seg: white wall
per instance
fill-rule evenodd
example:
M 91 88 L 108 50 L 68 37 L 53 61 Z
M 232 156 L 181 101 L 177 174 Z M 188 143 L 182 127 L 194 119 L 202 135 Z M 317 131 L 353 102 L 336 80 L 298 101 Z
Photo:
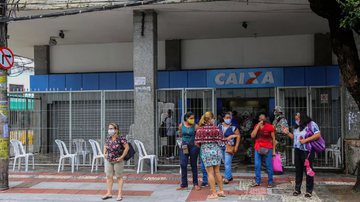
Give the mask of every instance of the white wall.
M 282 66 L 290 66 L 313 65 L 314 61 L 314 39 L 313 35 L 295 35 L 293 36 L 259 37 L 244 38 L 200 40 L 185 40 L 182 44 L 182 64 L 184 69 L 203 68 L 239 67 L 259 67 Z
M 240 38 L 211 39 L 195 40 L 182 40 L 182 63 L 183 69 L 221 68 L 234 67 L 260 67 L 283 66 L 300 66 L 313 65 L 314 61 L 314 39 L 313 35 L 295 35 L 291 36 L 262 37 Z M 111 44 L 64 45 L 51 47 L 51 73 L 91 72 L 118 71 L 132 71 L 132 56 L 133 52 L 132 43 L 115 43 Z M 160 70 L 165 68 L 165 41 L 160 41 L 158 47 L 158 62 Z
M 133 47 L 132 43 L 114 43 L 110 44 L 95 44 L 73 45 L 52 46 L 50 50 L 50 73 L 64 73 L 87 72 L 95 72 L 118 71 L 132 71 L 133 67 Z M 160 70 L 165 68 L 165 42 L 158 42 L 158 62 Z

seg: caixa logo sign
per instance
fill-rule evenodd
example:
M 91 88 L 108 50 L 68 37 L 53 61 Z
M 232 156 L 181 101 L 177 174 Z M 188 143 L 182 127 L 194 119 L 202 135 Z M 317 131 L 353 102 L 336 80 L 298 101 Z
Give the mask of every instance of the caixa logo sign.
M 262 87 L 268 87 L 283 86 L 283 70 L 280 68 L 267 68 L 261 69 L 256 68 L 252 69 L 237 69 L 215 70 L 208 70 L 208 87 L 225 88 L 241 88 Z

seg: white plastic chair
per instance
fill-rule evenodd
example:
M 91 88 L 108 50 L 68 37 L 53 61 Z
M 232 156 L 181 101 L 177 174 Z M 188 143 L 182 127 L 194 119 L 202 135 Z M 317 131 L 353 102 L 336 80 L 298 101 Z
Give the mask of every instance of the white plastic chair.
M 64 165 L 65 161 L 63 161 L 67 158 L 69 158 L 71 163 L 71 169 L 73 174 L 74 170 L 74 166 L 76 162 L 77 167 L 77 171 L 78 169 L 79 162 L 78 155 L 76 154 L 71 154 L 69 153 L 65 143 L 63 141 L 56 139 L 55 141 L 59 149 L 60 153 L 60 157 L 59 161 L 58 172 L 60 172 L 60 168 L 61 166 L 63 171 L 64 169 Z
M 338 164 L 342 162 L 341 157 L 341 151 L 340 153 L 341 145 L 341 138 L 339 138 L 337 142 L 337 144 L 334 144 L 330 145 L 330 148 L 326 148 L 325 151 L 325 162 L 327 165 L 328 161 L 328 157 L 329 155 L 334 159 L 336 163 L 336 167 L 338 167 Z
M 30 155 L 32 158 L 32 162 L 33 168 L 34 170 L 34 154 L 32 153 L 26 153 L 22 144 L 19 140 L 13 139 L 9 141 L 10 142 L 14 149 L 15 158 L 14 159 L 13 167 L 13 171 L 15 170 L 16 162 L 18 158 L 19 160 L 18 170 L 20 170 L 21 164 L 21 158 L 24 158 L 25 160 L 25 170 L 27 173 L 28 169 L 28 163 Z
M 141 141 L 137 140 L 134 140 L 134 144 L 135 143 L 138 150 L 139 158 L 138 163 L 137 174 L 139 174 L 140 170 L 143 171 L 143 162 L 145 159 L 149 159 L 150 160 L 151 170 L 151 174 L 153 174 L 154 170 L 154 165 L 155 167 L 155 172 L 157 172 L 157 169 L 158 159 L 156 155 L 148 155 L 145 149 L 144 145 Z
M 75 155 L 76 153 L 79 157 L 81 155 L 83 160 L 83 164 L 85 164 L 86 160 L 86 156 L 89 155 L 89 160 L 91 163 L 91 156 L 90 151 L 87 150 L 87 145 L 85 140 L 83 139 L 73 139 L 72 142 L 74 144 L 75 148 Z
M 99 158 L 101 162 L 101 160 L 104 160 L 104 155 L 102 151 L 101 150 L 99 143 L 97 141 L 90 139 L 88 140 L 92 148 L 93 154 L 92 161 L 91 172 L 93 172 L 94 166 L 95 164 L 96 166 L 96 171 L 98 171 L 98 162 Z

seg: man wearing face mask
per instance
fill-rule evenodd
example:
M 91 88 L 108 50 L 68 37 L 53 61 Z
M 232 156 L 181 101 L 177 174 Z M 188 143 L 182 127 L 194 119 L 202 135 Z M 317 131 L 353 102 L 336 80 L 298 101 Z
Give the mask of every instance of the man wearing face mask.
M 235 153 L 237 153 L 239 147 L 240 141 L 240 133 L 236 126 L 232 126 L 232 119 L 231 112 L 228 112 L 224 114 L 223 118 L 224 122 L 223 123 L 219 125 L 219 128 L 222 132 L 227 140 L 225 144 L 222 148 L 223 158 L 225 170 L 224 177 L 223 182 L 224 180 L 224 184 L 228 184 L 229 182 L 233 180 L 232 171 L 232 160 Z
M 280 155 L 282 160 L 282 164 L 285 165 L 286 161 L 286 157 L 285 150 L 287 143 L 287 139 L 288 139 L 284 134 L 282 130 L 283 127 L 288 128 L 288 123 L 282 110 L 280 106 L 276 106 L 274 110 L 274 114 L 275 118 L 273 122 L 273 125 L 275 129 L 276 146 L 276 150 Z

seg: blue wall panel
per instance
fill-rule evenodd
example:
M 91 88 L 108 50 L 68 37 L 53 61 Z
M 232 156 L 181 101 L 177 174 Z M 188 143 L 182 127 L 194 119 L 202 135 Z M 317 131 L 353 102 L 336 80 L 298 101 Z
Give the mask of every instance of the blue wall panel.
M 207 71 L 188 71 L 188 87 L 190 88 L 203 87 L 207 87 Z
M 99 76 L 99 89 L 102 90 L 112 90 L 116 89 L 116 73 L 100 73 Z
M 188 83 L 187 71 L 172 71 L 174 72 L 170 72 L 170 77 L 169 75 L 170 81 L 170 88 L 186 88 Z
M 62 91 L 65 90 L 66 86 L 66 79 L 65 75 L 49 75 L 49 88 L 52 90 L 58 90 Z
M 162 72 L 158 72 L 157 75 L 157 84 L 158 88 L 168 88 L 170 87 L 169 80 L 169 72 L 161 71 Z
M 284 68 L 284 86 L 304 86 L 305 84 L 305 69 L 301 67 L 293 67 L 291 68 Z
M 30 86 L 31 90 L 36 91 L 45 91 L 49 90 L 48 81 L 48 75 L 31 75 L 30 78 Z
M 307 67 L 309 68 L 305 68 L 305 81 L 306 86 L 325 86 L 326 84 L 326 68 L 322 67 Z
M 82 74 L 67 74 L 66 77 L 66 89 L 69 90 L 81 90 L 82 86 Z
M 134 77 L 132 72 L 127 72 L 123 73 L 117 73 L 116 76 L 117 77 L 116 80 L 117 81 L 116 85 L 116 89 L 133 89 L 134 87 Z
M 335 66 L 334 67 L 330 67 L 326 68 L 327 79 L 326 82 L 327 85 L 332 85 L 339 86 L 340 84 L 340 72 L 339 67 Z
M 83 74 L 82 79 L 82 86 L 83 90 L 99 90 L 99 74 L 93 73 L 95 74 Z

